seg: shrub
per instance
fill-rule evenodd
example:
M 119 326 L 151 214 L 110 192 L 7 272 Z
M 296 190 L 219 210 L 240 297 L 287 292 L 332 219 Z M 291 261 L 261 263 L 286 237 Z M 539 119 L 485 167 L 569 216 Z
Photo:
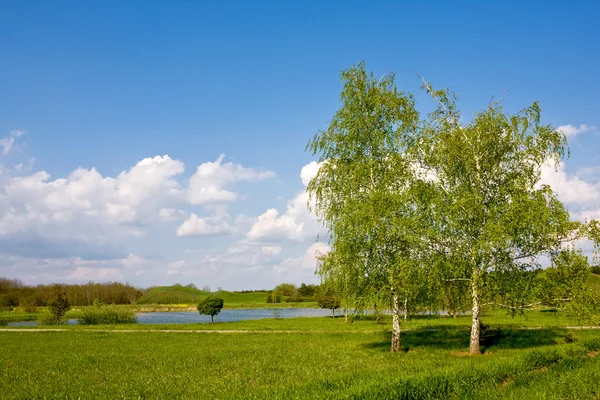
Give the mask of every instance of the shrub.
M 214 316 L 220 312 L 223 307 L 224 303 L 222 298 L 212 295 L 207 297 L 198 304 L 197 309 L 200 314 L 209 315 L 211 316 L 211 322 L 215 323 L 214 322 Z
M 600 265 L 595 265 L 590 267 L 590 272 L 597 275 L 600 275 Z
M 79 320 L 79 323 L 83 325 L 98 325 L 102 324 L 106 325 L 123 324 L 132 324 L 137 323 L 137 318 L 135 313 L 136 312 L 128 308 L 113 306 L 98 306 L 94 307 L 91 307 L 84 310 L 83 315 Z
M 70 308 L 70 304 L 67 298 L 65 293 L 60 286 L 56 286 L 52 298 L 48 302 L 48 309 L 55 319 L 60 320 Z
M 275 293 L 271 292 L 268 296 L 267 299 L 267 303 L 280 303 L 281 301 L 281 296 Z
M 6 326 L 8 323 L 7 319 L 4 316 L 2 312 L 0 312 L 0 326 Z
M 58 316 L 49 313 L 45 313 L 40 316 L 39 321 L 40 325 L 62 325 L 66 324 L 67 320 L 61 317 L 56 317 Z

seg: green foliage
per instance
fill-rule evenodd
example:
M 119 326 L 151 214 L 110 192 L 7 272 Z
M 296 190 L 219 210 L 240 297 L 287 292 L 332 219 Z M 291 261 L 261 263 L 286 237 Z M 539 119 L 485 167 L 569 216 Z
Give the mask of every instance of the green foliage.
M 79 306 L 92 305 L 94 298 L 100 298 L 104 303 L 113 304 L 133 304 L 142 294 L 142 290 L 136 288 L 130 285 L 116 282 L 99 283 L 89 282 L 86 284 L 74 285 L 60 284 L 72 306 Z M 27 307 L 31 309 L 32 305 L 38 306 L 46 306 L 53 294 L 56 284 L 46 285 L 28 286 L 17 280 L 13 280 L 0 277 L 0 308 L 3 303 L 8 303 L 11 308 L 20 307 Z
M 267 296 L 267 303 L 272 304 L 281 302 L 281 297 L 278 293 L 272 292 Z
M 0 313 L 0 326 L 5 326 L 9 323 L 8 322 L 7 318 L 5 318 L 4 314 L 1 310 Z
M 70 304 L 68 300 L 64 291 L 61 286 L 57 285 L 51 298 L 48 302 L 48 310 L 53 317 L 56 321 L 60 321 L 68 310 L 70 309 Z
M 296 286 L 290 283 L 282 283 L 274 288 L 273 292 L 274 292 L 280 296 L 293 297 L 294 297 L 298 295 L 298 290 Z
M 340 302 L 336 297 L 330 295 L 326 295 L 318 299 L 318 303 L 319 307 L 332 310 L 332 315 L 335 315 L 335 310 L 339 308 L 341 303 Z
M 211 316 L 211 322 L 215 323 L 214 322 L 214 316 L 220 313 L 220 312 L 223 307 L 224 303 L 223 299 L 217 296 L 211 295 L 203 300 L 198 304 L 197 309 L 200 314 L 209 315 Z
M 566 310 L 580 320 L 591 319 L 600 301 L 600 295 L 591 284 L 591 274 L 588 263 L 588 259 L 578 251 L 567 250 L 557 253 L 553 258 L 553 265 L 537 275 L 538 287 L 538 297 L 544 305 Z
M 203 299 L 212 293 L 192 288 L 181 286 L 160 286 L 153 288 L 138 300 L 138 304 L 196 304 Z M 229 305 L 240 304 L 266 304 L 268 293 L 263 291 L 256 291 L 243 293 L 224 291 L 213 292 L 220 297 Z
M 98 304 L 93 307 L 89 307 L 84 310 L 82 315 L 79 319 L 79 323 L 83 325 L 104 325 L 127 324 L 133 324 L 137 322 L 136 312 L 131 309 L 123 307 L 119 307 L 114 305 L 105 306 Z
M 393 298 L 393 312 L 398 312 L 398 296 L 412 290 L 411 274 L 414 269 L 424 267 L 416 259 L 423 240 L 418 236 L 420 211 L 415 203 L 414 168 L 406 154 L 418 125 L 418 116 L 412 96 L 397 90 L 394 74 L 388 74 L 378 79 L 366 71 L 365 64 L 361 63 L 341 72 L 343 87 L 340 97 L 341 104 L 327 129 L 317 133 L 306 148 L 320 159 L 318 174 L 309 182 L 307 190 L 314 205 L 310 208 L 329 231 L 331 251 L 322 257 L 317 271 L 324 282 L 334 287 L 349 309 L 351 301 L 369 296 Z M 394 327 L 394 332 L 399 332 L 399 327 Z
M 311 284 L 307 285 L 303 282 L 298 289 L 300 296 L 305 297 L 313 297 L 315 294 L 316 289 L 317 291 L 317 285 L 315 285 Z

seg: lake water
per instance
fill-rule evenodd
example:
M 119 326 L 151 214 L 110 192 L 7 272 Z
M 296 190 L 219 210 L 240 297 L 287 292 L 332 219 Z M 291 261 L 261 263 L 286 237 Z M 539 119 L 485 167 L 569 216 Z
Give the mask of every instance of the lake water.
M 255 320 L 271 318 L 319 317 L 330 316 L 332 311 L 326 309 L 310 308 L 262 308 L 258 309 L 227 309 L 223 310 L 214 318 L 215 322 L 230 322 L 248 320 Z M 193 311 L 188 312 L 163 312 L 137 313 L 137 319 L 139 324 L 177 324 L 200 323 L 211 323 L 210 316 L 201 315 L 197 312 Z M 39 323 L 32 321 L 20 322 L 9 323 L 10 326 L 30 326 L 37 325 Z M 70 324 L 77 324 L 78 320 L 72 319 L 67 322 Z

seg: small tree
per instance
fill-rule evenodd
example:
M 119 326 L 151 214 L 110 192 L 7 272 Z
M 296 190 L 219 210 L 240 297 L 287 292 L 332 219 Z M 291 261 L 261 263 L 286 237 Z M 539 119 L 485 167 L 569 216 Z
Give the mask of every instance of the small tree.
M 318 304 L 321 308 L 330 309 L 332 312 L 332 317 L 335 317 L 335 310 L 339 308 L 340 306 L 340 302 L 336 297 L 332 296 L 324 296 L 318 300 Z
M 212 295 L 207 297 L 198 304 L 197 308 L 199 313 L 205 315 L 211 315 L 211 322 L 214 323 L 214 316 L 220 313 L 221 309 L 223 308 L 224 302 L 222 298 Z
M 64 291 L 61 286 L 57 285 L 51 298 L 48 302 L 48 309 L 53 317 L 54 321 L 59 324 L 66 313 L 70 308 L 70 304 L 68 300 Z
M 280 303 L 281 301 L 281 296 L 278 294 L 274 292 L 271 292 L 267 297 L 267 303 Z

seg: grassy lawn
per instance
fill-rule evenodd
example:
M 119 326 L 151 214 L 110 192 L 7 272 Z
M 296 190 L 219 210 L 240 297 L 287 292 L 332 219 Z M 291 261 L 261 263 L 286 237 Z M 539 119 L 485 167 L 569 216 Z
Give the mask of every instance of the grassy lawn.
M 234 322 L 230 323 L 177 325 L 122 325 L 116 329 L 132 329 L 130 333 L 91 331 L 110 327 L 68 326 L 67 331 L 47 332 L 11 332 L 0 330 L 0 398 L 310 398 L 404 398 L 408 399 L 433 398 L 593 398 L 600 393 L 600 357 L 595 357 L 600 347 L 600 330 L 571 330 L 576 342 L 566 344 L 567 324 L 548 313 L 536 313 L 527 318 L 507 318 L 500 314 L 488 315 L 486 323 L 503 327 L 503 335 L 480 356 L 467 356 L 469 318 L 417 318 L 405 324 L 402 339 L 407 352 L 396 354 L 389 353 L 390 321 L 361 321 L 345 324 L 341 318 L 304 318 Z M 247 330 L 258 332 L 216 333 L 177 333 L 151 332 L 158 329 Z

